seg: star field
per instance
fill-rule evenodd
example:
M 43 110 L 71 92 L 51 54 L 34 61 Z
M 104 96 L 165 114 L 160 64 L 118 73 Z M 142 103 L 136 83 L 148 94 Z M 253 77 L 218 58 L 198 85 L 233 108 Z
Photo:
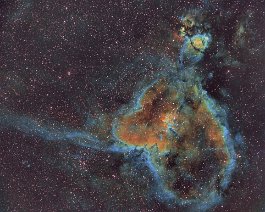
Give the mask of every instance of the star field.
M 0 6 L 0 211 L 192 211 L 265 211 L 264 170 L 265 146 L 264 142 L 265 112 L 265 62 L 264 58 L 265 48 L 265 1 L 197 0 L 193 1 L 127 0 L 116 1 L 98 0 L 62 1 L 2 0 Z

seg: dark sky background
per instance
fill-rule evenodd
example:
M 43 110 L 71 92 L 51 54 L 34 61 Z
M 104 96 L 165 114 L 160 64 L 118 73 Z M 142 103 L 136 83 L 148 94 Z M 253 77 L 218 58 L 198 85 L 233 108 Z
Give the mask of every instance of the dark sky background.
M 180 16 L 190 9 L 208 11 L 206 20 L 211 21 L 214 41 L 201 64 L 204 73 L 213 72 L 213 78 L 206 81 L 204 86 L 207 91 L 229 109 L 228 119 L 233 132 L 239 132 L 243 135 L 245 142 L 240 161 L 230 187 L 226 193 L 224 203 L 216 207 L 212 211 L 265 211 L 265 199 L 264 181 L 265 173 L 265 110 L 265 1 L 162 1 L 130 0 L 116 1 L 94 0 L 87 1 L 63 0 L 54 1 L 48 0 L 35 1 L 31 0 L 0 0 L 0 127 L 0 211 L 102 211 L 117 209 L 166 210 L 163 206 L 157 203 L 147 203 L 142 195 L 140 186 L 135 186 L 132 179 L 114 178 L 121 159 L 117 158 L 107 165 L 105 159 L 109 157 L 105 152 L 96 153 L 89 149 L 68 145 L 61 142 L 54 144 L 37 137 L 6 126 L 3 117 L 7 114 L 31 118 L 44 125 L 63 126 L 79 130 L 87 127 L 88 114 L 93 117 L 97 117 L 114 112 L 130 101 L 141 80 L 146 77 L 151 77 L 168 67 L 169 61 L 174 61 L 178 51 L 170 41 L 170 32 L 175 31 L 174 17 Z M 240 23 L 245 27 L 244 31 L 238 38 L 236 34 Z M 87 172 L 94 173 L 101 182 L 94 182 Z M 121 188 L 123 183 L 134 186 L 132 191 Z M 224 91 L 230 95 L 223 95 Z

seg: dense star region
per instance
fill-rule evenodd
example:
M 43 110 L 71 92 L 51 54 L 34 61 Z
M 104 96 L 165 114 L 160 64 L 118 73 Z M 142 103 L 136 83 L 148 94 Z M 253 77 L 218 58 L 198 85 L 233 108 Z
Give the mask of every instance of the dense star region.
M 0 4 L 0 89 L 0 211 L 261 211 L 265 210 L 264 172 L 265 82 L 265 38 L 265 1 L 196 0 L 192 1 L 146 1 L 142 0 L 130 1 L 84 1 L 62 1 L 2 0 Z

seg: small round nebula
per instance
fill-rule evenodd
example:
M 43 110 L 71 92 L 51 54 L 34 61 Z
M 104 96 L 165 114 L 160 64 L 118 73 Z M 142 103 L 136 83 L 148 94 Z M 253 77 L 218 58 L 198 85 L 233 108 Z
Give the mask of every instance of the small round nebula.
M 186 36 L 184 40 L 184 43 L 181 50 L 180 51 L 180 61 L 185 64 L 192 65 L 202 60 L 205 51 L 209 46 L 211 42 L 211 38 L 210 34 L 196 34 L 192 36 Z

